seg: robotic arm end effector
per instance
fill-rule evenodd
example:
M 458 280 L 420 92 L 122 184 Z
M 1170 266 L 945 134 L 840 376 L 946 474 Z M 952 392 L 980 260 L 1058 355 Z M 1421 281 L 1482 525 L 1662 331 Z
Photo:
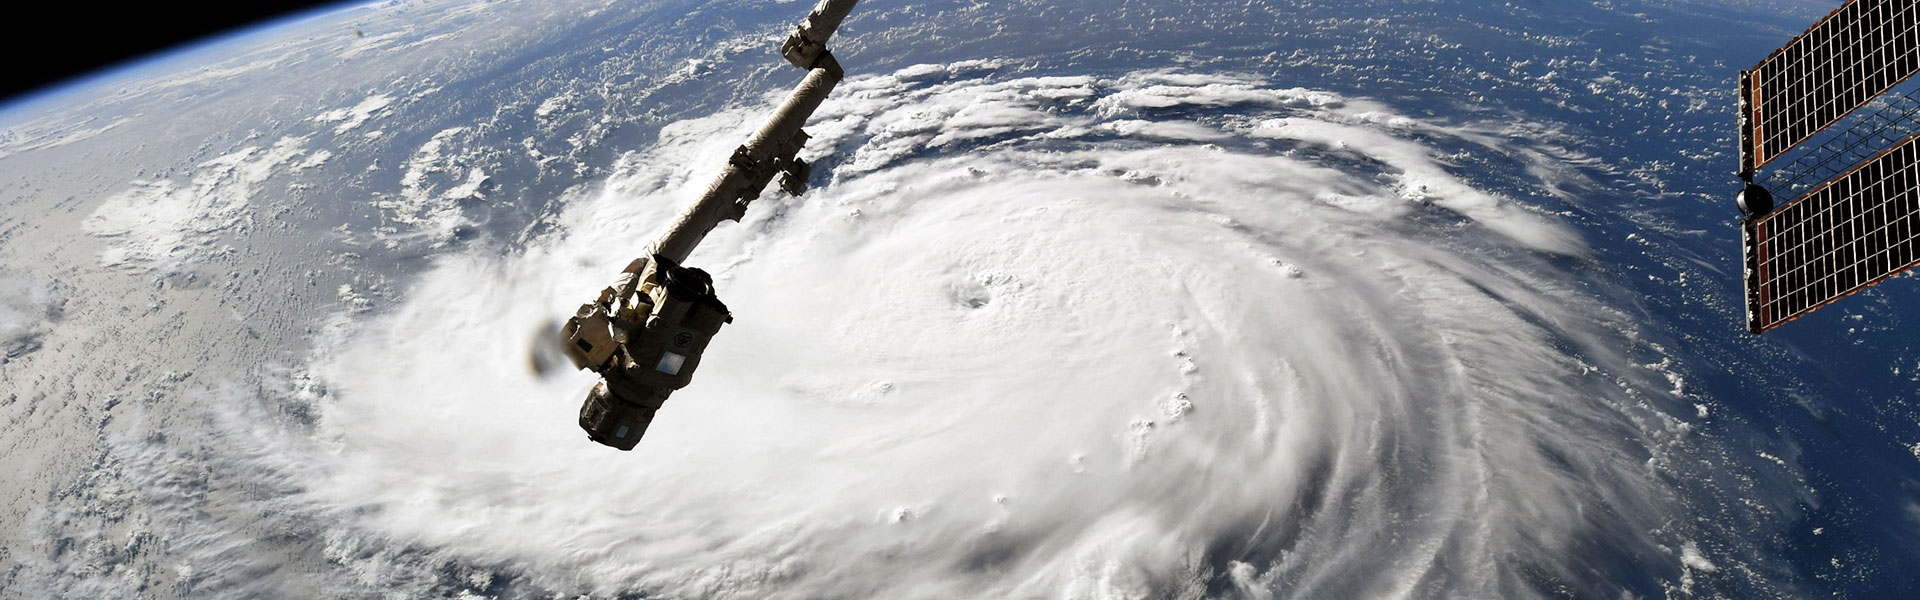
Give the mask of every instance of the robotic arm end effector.
M 582 305 L 563 327 L 565 351 L 577 368 L 593 371 L 604 378 L 588 394 L 580 412 L 580 424 L 591 440 L 623 450 L 631 450 L 669 394 L 688 384 L 712 335 L 732 319 L 729 309 L 714 295 L 711 276 L 698 269 L 682 267 L 663 256 L 656 255 L 636 261 L 594 302 Z

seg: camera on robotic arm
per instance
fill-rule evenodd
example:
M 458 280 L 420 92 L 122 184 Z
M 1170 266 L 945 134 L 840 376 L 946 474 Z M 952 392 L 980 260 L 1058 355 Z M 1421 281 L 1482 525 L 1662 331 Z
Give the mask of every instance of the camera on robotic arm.
M 634 260 L 594 302 L 583 304 L 564 326 L 565 351 L 577 368 L 593 370 L 605 379 L 590 391 L 580 411 L 580 426 L 597 442 L 623 450 L 632 450 L 668 396 L 689 383 L 712 336 L 733 317 L 727 307 L 714 295 L 711 276 L 699 269 L 683 267 L 658 254 Z

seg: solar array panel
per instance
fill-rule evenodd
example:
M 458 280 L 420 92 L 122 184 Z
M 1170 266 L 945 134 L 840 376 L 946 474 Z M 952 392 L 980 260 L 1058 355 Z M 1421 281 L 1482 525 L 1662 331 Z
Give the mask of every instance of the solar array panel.
M 1920 136 L 1912 137 L 1769 214 L 1744 222 L 1744 236 L 1749 330 L 1757 334 L 1914 267 L 1920 260 Z
M 1756 170 L 1920 70 L 1920 3 L 1913 0 L 1851 0 L 1742 75 L 1742 165 L 1744 173 Z

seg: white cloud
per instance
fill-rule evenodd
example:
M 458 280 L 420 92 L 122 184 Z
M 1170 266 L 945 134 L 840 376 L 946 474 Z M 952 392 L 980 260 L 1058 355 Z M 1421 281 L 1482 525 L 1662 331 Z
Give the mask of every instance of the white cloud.
M 477 163 L 479 150 L 474 149 L 473 132 L 464 126 L 439 131 L 416 150 L 405 163 L 398 194 L 376 198 L 373 203 L 391 223 L 406 226 L 406 232 L 389 225 L 387 233 L 406 235 L 423 234 L 437 245 L 450 241 L 459 227 L 470 222 L 460 209 L 459 203 L 464 200 L 481 199 L 488 176 Z
M 108 239 L 108 248 L 101 253 L 102 265 L 135 267 L 174 272 L 209 252 L 217 235 L 241 224 L 249 201 L 259 185 L 275 175 L 278 167 L 303 155 L 305 138 L 288 137 L 278 140 L 269 148 L 249 147 L 199 164 L 185 184 L 170 179 L 134 180 L 129 189 L 108 198 L 83 221 L 82 228 L 89 234 Z
M 1229 139 L 1233 135 L 1196 123 L 1175 121 L 1169 122 L 1128 119 L 1102 123 L 1103 128 L 1124 136 L 1153 140 L 1166 140 L 1196 142 L 1219 141 Z
M 1119 78 L 994 78 L 986 65 L 850 80 L 815 117 L 813 153 L 834 147 L 831 182 L 797 201 L 764 195 L 743 224 L 720 227 L 689 262 L 711 269 L 739 320 L 717 338 L 694 385 L 671 398 L 638 451 L 621 454 L 587 442 L 571 418 L 590 375 L 537 379 L 524 368 L 530 332 L 591 296 L 710 177 L 762 114 L 762 105 L 675 124 L 593 195 L 571 199 L 555 233 L 513 256 L 448 255 L 410 288 L 389 315 L 340 329 L 312 370 L 326 386 L 318 445 L 281 460 L 356 540 L 438 548 L 487 564 L 511 564 L 559 588 L 595 592 L 636 585 L 664 596 L 799 597 L 1135 597 L 1204 584 L 1210 548 L 1284 539 L 1293 552 L 1251 556 L 1230 567 L 1231 581 L 1253 596 L 1274 582 L 1368 597 L 1411 594 L 1422 565 L 1449 564 L 1467 595 L 1498 595 L 1512 554 L 1538 556 L 1551 568 L 1580 561 L 1570 541 L 1601 525 L 1647 532 L 1673 509 L 1649 463 L 1666 433 L 1641 399 L 1666 394 L 1662 381 L 1640 380 L 1609 337 L 1620 326 L 1523 250 L 1574 251 L 1578 242 L 1562 226 L 1466 183 L 1408 133 L 1473 145 L 1466 134 L 1327 93 L 1266 88 L 1247 78 L 1148 73 Z M 1266 150 L 1275 140 L 1342 148 L 1357 160 L 1342 162 Z M 1434 231 L 1412 219 L 1428 202 L 1461 215 L 1461 227 Z M 445 190 L 462 190 L 485 173 L 444 167 Z M 428 143 L 410 164 L 447 164 L 445 148 Z
M 342 134 L 357 128 L 392 105 L 393 99 L 390 95 L 378 94 L 368 97 L 354 106 L 324 112 L 312 118 L 313 121 L 325 123 L 337 123 L 333 130 L 334 134 Z
M 22 275 L 0 272 L 0 363 L 36 349 L 56 315 L 59 305 L 50 288 L 43 282 Z

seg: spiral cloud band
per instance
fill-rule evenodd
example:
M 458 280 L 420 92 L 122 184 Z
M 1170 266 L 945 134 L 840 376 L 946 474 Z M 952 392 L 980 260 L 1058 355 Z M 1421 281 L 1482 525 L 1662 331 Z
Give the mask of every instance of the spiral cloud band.
M 923 66 L 848 81 L 809 126 L 817 189 L 800 198 L 763 196 L 742 224 L 722 226 L 688 263 L 708 269 L 739 320 L 717 338 L 693 386 L 674 396 L 633 454 L 588 444 L 571 419 L 590 374 L 540 379 L 524 367 L 529 336 L 602 286 L 745 136 L 764 106 L 668 125 L 653 148 L 625 159 L 620 175 L 570 201 L 550 232 L 511 255 L 453 254 L 403 292 L 404 303 L 368 321 L 340 318 L 310 371 L 318 442 L 282 441 L 256 460 L 299 491 L 296 513 L 331 515 L 326 556 L 375 586 L 405 579 L 381 566 L 421 552 L 511 575 L 525 589 L 602 593 L 637 588 L 668 597 L 1057 598 L 1523 596 L 1562 590 L 1618 596 L 1610 571 L 1627 562 L 1681 581 L 1720 568 L 1678 527 L 1669 452 L 1687 430 L 1673 375 L 1640 365 L 1633 326 L 1584 290 L 1586 247 L 1575 230 L 1462 172 L 1462 163 L 1497 165 L 1523 189 L 1554 195 L 1560 157 L 1501 127 L 1426 122 L 1372 102 L 1236 76 L 1143 72 L 1107 77 L 1016 77 L 982 62 Z

